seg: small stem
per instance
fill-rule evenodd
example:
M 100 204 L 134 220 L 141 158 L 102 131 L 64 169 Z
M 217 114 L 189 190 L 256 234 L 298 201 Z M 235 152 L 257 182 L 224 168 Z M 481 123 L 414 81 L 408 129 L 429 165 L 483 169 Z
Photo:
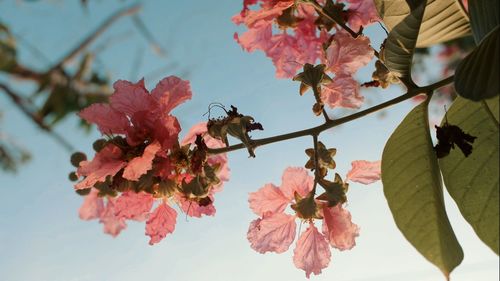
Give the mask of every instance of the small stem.
M 311 192 L 311 193 L 315 195 L 316 193 L 316 188 L 319 178 L 320 180 L 320 176 L 319 171 L 320 171 L 319 162 L 318 143 L 318 135 L 315 134 L 311 137 L 313 137 L 314 159 L 314 163 L 315 167 L 314 175 L 315 175 L 313 188 Z
M 322 104 L 324 107 L 323 101 L 322 103 L 320 92 L 319 92 L 317 87 L 312 87 L 313 89 L 314 96 L 317 104 Z M 323 107 L 322 111 L 323 117 L 324 115 L 325 122 L 329 122 L 330 120 L 330 119 L 325 109 Z
M 411 98 L 419 94 L 427 94 L 452 82 L 455 77 L 451 76 L 442 80 L 427 86 L 410 89 L 407 93 L 385 102 L 353 114 L 337 119 L 326 122 L 321 125 L 302 130 L 284 134 L 271 137 L 253 140 L 252 144 L 253 144 L 255 148 L 273 143 L 311 135 L 311 136 L 318 135 L 322 132 L 329 129 L 340 125 L 360 118 Z M 243 143 L 238 144 L 222 148 L 212 149 L 208 149 L 208 153 L 211 155 L 219 154 L 246 148 Z

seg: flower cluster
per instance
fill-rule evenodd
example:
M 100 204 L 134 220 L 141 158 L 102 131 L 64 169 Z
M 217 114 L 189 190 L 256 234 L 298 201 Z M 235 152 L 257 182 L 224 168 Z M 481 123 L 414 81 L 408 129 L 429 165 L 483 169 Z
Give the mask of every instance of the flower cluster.
M 207 124 L 203 123 L 194 126 L 180 143 L 178 137 L 181 129 L 177 118 L 170 113 L 176 106 L 191 98 L 190 82 L 171 76 L 160 81 L 150 93 L 146 90 L 143 79 L 137 83 L 118 81 L 114 84 L 114 91 L 109 104 L 94 104 L 80 112 L 80 117 L 91 123 L 95 123 L 106 138 L 94 142 L 95 156 L 89 162 L 82 153 L 73 154 L 72 163 L 78 168 L 72 176 L 74 180 L 80 180 L 75 186 L 76 192 L 86 196 L 80 211 L 80 217 L 85 220 L 97 219 L 104 224 L 104 231 L 116 237 L 126 226 L 126 220 L 146 221 L 146 233 L 150 238 L 149 244 L 157 243 L 174 230 L 177 214 L 171 204 L 176 203 L 188 216 L 197 217 L 215 214 L 214 193 L 221 190 L 222 182 L 228 180 L 229 172 L 226 155 L 207 155 L 208 148 L 219 148 L 225 146 L 222 142 L 211 137 L 207 132 Z
M 270 183 L 265 185 L 255 192 L 251 192 L 248 199 L 251 210 L 260 217 L 251 222 L 248 230 L 247 237 L 253 249 L 260 253 L 272 252 L 281 253 L 287 251 L 297 235 L 296 218 L 308 224 L 308 228 L 299 235 L 294 252 L 293 261 L 296 267 L 305 271 L 307 278 L 312 272 L 316 275 L 320 274 L 323 268 L 328 266 L 331 256 L 330 246 L 342 251 L 350 249 L 355 246 L 355 239 L 359 234 L 359 227 L 351 221 L 351 214 L 340 204 L 330 205 L 328 199 L 321 196 L 314 198 L 315 189 L 314 178 L 309 175 L 307 170 L 303 168 L 288 167 L 283 174 L 280 187 Z M 380 162 L 355 161 L 346 178 L 350 180 L 368 184 L 380 179 Z M 322 221 L 321 232 L 315 224 L 316 221 Z M 347 189 L 347 183 L 340 183 L 343 189 Z M 289 207 L 293 213 L 286 213 Z
M 356 39 L 347 32 L 339 29 L 336 22 L 341 22 L 349 26 L 353 29 L 362 31 L 362 27 L 367 26 L 379 20 L 373 1 L 353 0 L 335 3 L 331 0 L 320 1 L 323 5 L 319 13 L 317 9 L 320 5 L 315 1 L 273 0 L 244 1 L 243 10 L 232 19 L 237 25 L 244 24 L 249 30 L 240 35 L 235 32 L 235 38 L 244 50 L 250 52 L 261 49 L 273 62 L 276 68 L 276 75 L 280 78 L 289 78 L 294 77 L 298 70 L 304 65 L 309 64 L 313 65 L 318 61 L 326 65 L 325 71 L 336 76 L 323 86 L 318 98 L 331 108 L 341 107 L 348 108 L 359 108 L 364 100 L 360 93 L 359 83 L 353 78 L 353 74 L 360 68 L 366 65 L 372 60 L 374 53 L 370 45 L 370 40 L 359 32 Z M 251 10 L 250 6 L 259 4 L 259 9 Z

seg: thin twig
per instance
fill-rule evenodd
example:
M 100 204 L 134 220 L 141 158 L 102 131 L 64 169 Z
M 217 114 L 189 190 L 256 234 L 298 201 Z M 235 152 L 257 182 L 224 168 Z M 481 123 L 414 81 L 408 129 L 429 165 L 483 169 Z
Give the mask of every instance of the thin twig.
M 326 122 L 321 125 L 302 130 L 276 136 L 253 140 L 254 148 L 277 142 L 293 139 L 301 137 L 318 135 L 324 131 L 343 124 L 363 117 L 411 98 L 419 94 L 428 94 L 437 89 L 453 82 L 454 76 L 451 76 L 442 80 L 427 86 L 410 89 L 407 93 L 380 104 L 358 112 L 344 117 Z M 209 149 L 208 151 L 211 155 L 224 153 L 245 148 L 243 143 L 238 144 L 222 148 L 214 149 Z
M 70 151 L 74 151 L 73 146 L 63 137 L 54 131 L 47 125 L 43 121 L 40 117 L 36 116 L 28 107 L 26 99 L 12 91 L 7 85 L 0 84 L 0 89 L 9 96 L 15 105 L 29 118 L 41 129 L 48 133 L 52 137 L 63 146 L 66 150 Z

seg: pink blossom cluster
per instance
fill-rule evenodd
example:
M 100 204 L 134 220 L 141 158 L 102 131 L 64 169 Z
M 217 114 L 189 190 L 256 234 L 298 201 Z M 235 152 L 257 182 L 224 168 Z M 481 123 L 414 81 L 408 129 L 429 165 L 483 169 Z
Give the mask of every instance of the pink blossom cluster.
M 355 246 L 355 239 L 359 234 L 359 227 L 351 221 L 351 214 L 340 204 L 330 207 L 326 203 L 316 199 L 314 206 L 317 210 L 315 217 L 305 219 L 296 211 L 290 214 L 285 211 L 291 206 L 292 211 L 300 198 L 307 198 L 313 192 L 314 180 L 304 168 L 288 167 L 283 174 L 280 187 L 270 183 L 265 185 L 255 192 L 249 194 L 249 204 L 252 211 L 260 217 L 251 222 L 248 230 L 247 237 L 253 249 L 261 254 L 268 252 L 282 253 L 288 250 L 297 235 L 297 228 L 296 219 L 301 219 L 308 224 L 307 229 L 299 235 L 294 252 L 293 261 L 296 267 L 305 271 L 307 277 L 309 278 L 311 273 L 318 275 L 329 264 L 331 257 L 330 246 L 342 251 L 350 249 Z M 373 162 L 363 161 L 354 161 L 346 179 L 366 184 L 377 181 L 380 177 L 380 161 Z M 322 221 L 321 230 L 315 225 L 315 221 Z
M 353 77 L 358 69 L 366 65 L 372 60 L 374 53 L 368 37 L 361 35 L 354 38 L 347 32 L 339 29 L 335 24 L 331 30 L 321 24 L 321 17 L 312 5 L 306 1 L 282 0 L 254 0 L 244 2 L 243 10 L 232 18 L 233 22 L 239 25 L 243 24 L 249 29 L 242 34 L 235 33 L 234 37 L 244 50 L 251 52 L 261 49 L 272 61 L 276 68 L 276 76 L 280 78 L 292 78 L 305 63 L 314 64 L 318 61 L 327 65 L 326 71 L 336 75 L 330 83 L 322 87 L 321 100 L 331 108 L 341 107 L 346 108 L 359 108 L 364 100 L 360 93 L 360 85 Z M 345 2 L 348 9 L 341 14 L 347 18 L 347 24 L 356 30 L 363 26 L 367 26 L 379 20 L 373 1 L 365 0 L 350 0 Z M 251 9 L 250 6 L 258 4 L 259 9 Z
M 178 135 L 181 130 L 178 119 L 170 113 L 178 105 L 191 98 L 191 91 L 189 82 L 173 76 L 162 79 L 151 92 L 145 88 L 143 79 L 137 83 L 119 80 L 114 85 L 114 92 L 110 97 L 110 104 L 94 104 L 80 112 L 81 117 L 90 123 L 94 123 L 107 138 L 91 160 L 84 160 L 79 163 L 76 174 L 82 180 L 75 185 L 76 190 L 87 194 L 79 212 L 82 219 L 86 220 L 97 219 L 104 224 L 104 232 L 116 236 L 127 226 L 125 220 L 146 221 L 146 233 L 150 238 L 150 245 L 159 242 L 168 234 L 173 232 L 175 228 L 177 213 L 171 205 L 176 204 L 189 216 L 215 215 L 214 193 L 221 190 L 222 182 L 228 180 L 229 172 L 226 155 L 208 156 L 205 150 L 209 147 L 216 148 L 224 146 L 222 142 L 208 136 L 206 123 L 198 124 L 191 129 L 179 144 Z

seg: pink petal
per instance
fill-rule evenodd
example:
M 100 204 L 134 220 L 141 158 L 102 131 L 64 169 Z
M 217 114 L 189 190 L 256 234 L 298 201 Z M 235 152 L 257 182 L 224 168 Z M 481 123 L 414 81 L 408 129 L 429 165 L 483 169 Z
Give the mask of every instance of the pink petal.
M 253 249 L 259 253 L 272 252 L 281 253 L 286 251 L 294 240 L 296 233 L 296 229 L 295 216 L 282 213 L 268 215 L 262 219 L 260 218 L 251 222 L 247 235 L 247 237 Z
M 85 220 L 90 220 L 95 219 L 100 217 L 104 210 L 104 203 L 102 198 L 98 197 L 99 190 L 92 188 L 89 194 L 85 196 L 84 201 L 79 210 L 79 215 L 80 219 Z
M 323 233 L 329 242 L 331 246 L 336 248 L 340 250 L 349 250 L 355 246 L 355 239 L 359 234 L 359 227 L 351 222 L 351 214 L 339 204 L 336 206 L 331 208 L 323 207 L 323 214 L 324 218 L 323 223 Z
M 370 46 L 370 41 L 368 37 L 364 36 L 360 36 L 356 38 L 352 38 L 350 34 L 344 31 L 337 31 L 333 37 L 333 40 L 328 48 L 327 47 L 326 54 L 327 66 L 329 70 L 335 73 L 353 74 L 360 68 L 368 64 L 372 59 L 374 55 L 373 49 Z
M 280 189 L 272 184 L 266 184 L 258 190 L 254 192 L 249 193 L 249 197 L 248 201 L 250 205 L 250 207 L 256 215 L 262 216 L 265 212 L 279 213 L 283 212 L 290 201 L 281 191 Z
M 115 215 L 115 211 L 114 206 L 115 208 L 114 200 L 110 198 L 108 198 L 108 199 L 105 210 L 104 211 L 101 215 L 100 218 L 100 223 L 104 223 L 104 232 L 111 235 L 111 236 L 116 237 L 121 231 L 127 227 L 126 222 L 125 224 L 125 219 L 116 217 Z
M 314 181 L 313 177 L 311 177 L 306 169 L 299 167 L 288 167 L 284 172 L 282 178 L 282 184 L 280 189 L 285 196 L 290 200 L 294 200 L 294 193 L 297 192 L 300 196 L 304 197 L 312 190 Z
M 360 95 L 360 85 L 349 75 L 341 74 L 333 78 L 332 82 L 322 87 L 321 100 L 331 108 L 339 107 L 348 108 L 359 108 L 364 101 L 364 97 Z
M 181 130 L 180 125 L 176 117 L 169 115 L 159 116 L 153 129 L 153 138 L 159 141 L 163 149 L 166 150 L 172 148 L 178 141 L 178 134 Z
M 347 173 L 346 180 L 347 180 L 364 184 L 370 184 L 376 181 L 380 180 L 381 174 L 381 161 L 377 161 L 371 162 L 363 160 L 352 161 L 352 166 L 351 170 Z
M 154 159 L 157 152 L 161 149 L 161 145 L 158 141 L 154 141 L 154 142 L 150 144 L 146 147 L 142 156 L 135 157 L 128 163 L 124 170 L 123 174 L 123 178 L 133 181 L 137 181 L 140 177 L 152 168 L 153 159 Z
M 143 192 L 137 193 L 130 191 L 126 191 L 121 194 L 115 201 L 115 207 L 114 211 L 117 218 L 131 219 L 133 220 L 142 221 L 146 219 L 151 209 L 154 202 L 154 198 L 149 194 Z
M 97 182 L 104 182 L 107 176 L 113 176 L 119 171 L 126 165 L 125 161 L 121 160 L 122 152 L 118 147 L 112 144 L 109 144 L 96 154 L 93 160 L 89 161 L 82 161 L 79 168 L 77 170 L 77 176 L 86 176 L 86 178 L 80 182 L 75 185 L 75 189 L 81 189 L 93 187 Z
M 330 261 L 331 253 L 327 242 L 325 238 L 311 222 L 307 230 L 301 234 L 297 242 L 297 245 L 294 251 L 293 261 L 297 268 L 302 269 L 306 272 L 306 277 L 309 278 L 311 273 L 317 275 L 321 273 L 323 269 L 327 267 Z
M 154 211 L 150 216 L 146 224 L 146 235 L 151 237 L 149 244 L 152 245 L 159 242 L 168 234 L 173 232 L 175 228 L 177 213 L 175 210 L 165 203 L 161 203 Z
M 93 123 L 97 125 L 99 130 L 104 134 L 124 134 L 129 126 L 129 121 L 123 113 L 116 110 L 112 108 L 107 104 L 98 103 L 100 104 L 93 104 L 86 108 L 81 111 L 78 115 L 89 123 Z
M 160 106 L 159 108 L 163 113 L 168 114 L 174 108 L 187 100 L 191 99 L 192 95 L 190 86 L 189 81 L 181 79 L 175 76 L 170 76 L 161 80 L 151 92 L 152 97 L 156 99 Z
M 144 88 L 144 81 L 143 79 L 138 82 L 134 84 L 128 81 L 123 80 L 119 80 L 115 82 L 113 86 L 115 91 L 110 97 L 110 101 L 111 107 L 130 116 L 137 112 L 142 111 L 150 111 L 156 107 L 157 105 L 153 98 L 149 95 L 148 91 Z
M 252 28 L 240 35 L 235 32 L 234 37 L 235 41 L 247 52 L 252 52 L 256 50 L 264 50 L 268 48 L 270 42 L 269 41 L 272 36 L 272 22 L 261 21 Z

